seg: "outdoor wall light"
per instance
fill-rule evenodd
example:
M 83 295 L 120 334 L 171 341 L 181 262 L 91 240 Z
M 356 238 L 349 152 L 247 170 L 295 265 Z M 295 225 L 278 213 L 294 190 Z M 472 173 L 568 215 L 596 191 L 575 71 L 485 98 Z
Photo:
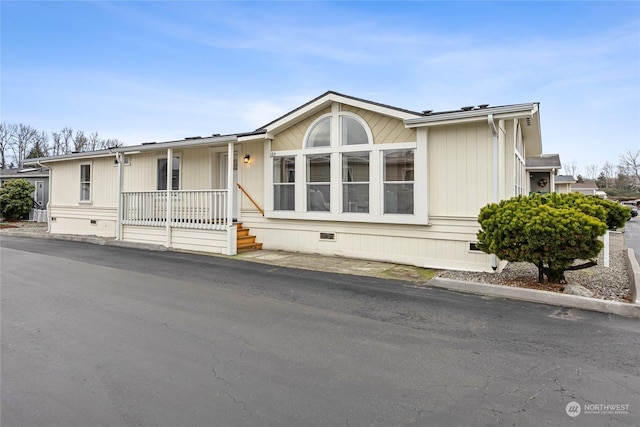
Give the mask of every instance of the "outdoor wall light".
M 249 154 L 245 154 L 243 160 L 244 163 L 246 164 L 250 162 L 250 160 L 251 156 Z

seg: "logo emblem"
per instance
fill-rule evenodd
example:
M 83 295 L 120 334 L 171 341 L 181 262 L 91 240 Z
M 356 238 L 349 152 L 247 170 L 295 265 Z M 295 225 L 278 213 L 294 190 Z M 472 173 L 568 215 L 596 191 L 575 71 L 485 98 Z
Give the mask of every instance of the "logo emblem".
M 581 412 L 581 405 L 574 401 L 570 401 L 566 406 L 566 413 L 571 417 L 577 417 Z

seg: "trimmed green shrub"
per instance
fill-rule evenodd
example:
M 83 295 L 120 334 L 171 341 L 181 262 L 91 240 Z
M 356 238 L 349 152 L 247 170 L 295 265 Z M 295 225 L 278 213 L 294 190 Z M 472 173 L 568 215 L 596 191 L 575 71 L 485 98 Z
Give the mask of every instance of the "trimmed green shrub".
M 0 190 L 0 215 L 6 219 L 11 220 L 15 220 L 24 218 L 28 216 L 29 211 L 33 206 L 33 200 L 31 196 L 35 188 L 34 186 L 24 179 L 15 179 L 5 182 Z
M 517 197 L 488 205 L 482 208 L 478 220 L 482 228 L 478 233 L 478 248 L 503 260 L 514 262 L 532 262 L 538 267 L 538 281 L 542 282 L 545 274 L 550 282 L 564 282 L 564 272 L 570 269 L 585 268 L 596 264 L 592 259 L 597 257 L 604 244 L 597 238 L 606 232 L 608 219 L 614 224 L 618 224 L 616 210 L 594 198 L 575 193 L 567 194 L 551 193 L 542 195 L 538 194 Z M 572 266 L 577 259 L 592 261 L 580 266 Z

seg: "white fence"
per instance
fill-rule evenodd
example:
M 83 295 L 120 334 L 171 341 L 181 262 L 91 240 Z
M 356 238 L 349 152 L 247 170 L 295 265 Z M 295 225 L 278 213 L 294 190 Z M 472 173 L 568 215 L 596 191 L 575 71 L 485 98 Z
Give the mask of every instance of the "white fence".
M 169 199 L 166 191 L 130 192 L 122 192 L 122 224 L 127 225 L 150 226 L 166 226 L 168 213 L 171 226 L 183 228 L 223 230 L 227 228 L 228 223 L 227 212 L 227 205 L 228 201 L 227 190 L 201 190 L 195 191 L 185 190 L 183 191 L 169 191 Z M 170 211 L 168 211 L 168 199 L 171 203 Z
M 48 216 L 47 211 L 45 208 L 44 210 L 40 209 L 31 209 L 29 212 L 29 221 L 40 222 L 47 222 L 48 220 Z

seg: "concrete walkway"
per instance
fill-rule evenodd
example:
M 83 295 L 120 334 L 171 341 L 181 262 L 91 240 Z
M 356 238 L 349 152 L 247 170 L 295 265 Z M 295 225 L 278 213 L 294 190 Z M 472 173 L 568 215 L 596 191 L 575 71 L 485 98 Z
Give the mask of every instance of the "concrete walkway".
M 491 297 L 515 299 L 544 304 L 609 313 L 629 317 L 640 318 L 640 304 L 633 304 L 589 298 L 544 291 L 437 278 L 437 271 L 411 266 L 339 257 L 268 250 L 247 252 L 236 255 L 231 258 L 285 267 L 384 278 L 413 282 L 412 286 L 443 288 L 459 292 L 479 294 Z M 163 246 L 120 241 L 92 236 L 62 235 L 51 235 L 46 232 L 46 224 L 27 224 L 19 228 L 0 229 L 0 236 L 25 237 L 34 238 L 55 239 L 149 250 L 164 251 L 169 250 Z M 621 250 L 625 247 L 623 233 L 615 232 L 610 234 L 611 250 Z

